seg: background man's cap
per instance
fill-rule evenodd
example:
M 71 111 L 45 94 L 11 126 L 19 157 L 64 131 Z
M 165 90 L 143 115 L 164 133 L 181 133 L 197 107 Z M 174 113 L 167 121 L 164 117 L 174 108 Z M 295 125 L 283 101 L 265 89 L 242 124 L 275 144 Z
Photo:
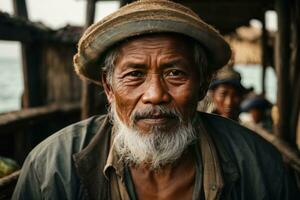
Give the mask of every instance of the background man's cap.
M 241 109 L 243 112 L 247 112 L 252 109 L 256 109 L 255 108 L 263 111 L 269 109 L 271 109 L 272 105 L 268 100 L 261 96 L 257 95 L 255 96 L 249 97 L 249 98 L 243 101 L 241 105 Z
M 203 46 L 208 58 L 209 67 L 215 70 L 219 69 L 227 63 L 230 57 L 231 53 L 229 45 L 223 38 L 214 28 L 207 24 L 196 14 L 188 8 L 168 0 L 140 0 L 122 7 L 117 11 L 89 27 L 82 36 L 78 44 L 78 51 L 73 60 L 76 72 L 82 77 L 101 85 L 101 67 L 99 64 L 103 56 L 108 48 L 115 44 L 128 38 L 134 36 L 153 33 L 177 33 L 185 35 L 192 38 L 197 41 Z
M 222 84 L 226 84 L 231 85 L 237 89 L 241 94 L 245 94 L 253 90 L 252 88 L 248 89 L 244 87 L 241 83 L 241 77 L 240 73 L 234 70 L 233 67 L 229 66 L 227 66 L 218 71 L 210 85 L 209 89 L 212 90 L 213 90 L 218 86 Z

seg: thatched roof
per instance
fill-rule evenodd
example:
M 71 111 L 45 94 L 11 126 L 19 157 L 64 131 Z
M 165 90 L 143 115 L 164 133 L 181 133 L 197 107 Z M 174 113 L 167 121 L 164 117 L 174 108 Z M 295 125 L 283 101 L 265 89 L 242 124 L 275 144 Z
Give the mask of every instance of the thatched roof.
M 245 26 L 238 28 L 234 33 L 225 36 L 225 39 L 229 42 L 234 53 L 234 62 L 237 64 L 260 64 L 261 62 L 262 49 L 261 46 L 261 29 L 250 26 Z

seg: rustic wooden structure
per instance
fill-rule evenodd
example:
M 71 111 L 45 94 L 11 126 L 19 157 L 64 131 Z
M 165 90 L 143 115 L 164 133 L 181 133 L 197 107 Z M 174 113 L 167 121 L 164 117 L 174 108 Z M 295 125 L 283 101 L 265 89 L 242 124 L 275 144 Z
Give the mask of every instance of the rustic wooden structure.
M 61 30 L 52 30 L 46 27 L 27 21 L 28 17 L 25 0 L 13 0 L 16 18 L 0 12 L 0 40 L 20 41 L 22 45 L 22 56 L 24 81 L 23 110 L 0 115 L 0 154 L 14 158 L 21 163 L 29 150 L 45 137 L 68 124 L 101 112 L 105 111 L 106 101 L 100 87 L 87 82 L 81 82 L 73 72 L 72 57 L 75 53 L 77 40 L 82 32 L 82 28 L 67 27 Z M 251 0 L 175 0 L 190 7 L 206 21 L 216 27 L 223 34 L 233 33 L 238 27 L 249 25 L 249 21 L 254 18 L 260 20 L 263 25 L 261 44 L 263 73 L 262 74 L 262 83 L 264 84 L 264 72 L 267 66 L 275 63 L 278 79 L 278 104 L 280 118 L 276 135 L 271 137 L 263 131 L 261 135 L 271 142 L 285 155 L 290 159 L 295 169 L 299 170 L 299 152 L 295 147 L 295 143 L 300 120 L 299 114 L 300 106 L 300 55 L 299 50 L 300 42 L 299 37 L 300 29 L 299 25 L 300 17 L 300 2 L 296 0 Z M 277 38 L 274 44 L 276 59 L 273 63 L 272 52 L 267 44 L 268 36 L 265 27 L 265 11 L 275 9 L 278 14 L 278 31 Z M 0 199 L 8 199 L 17 178 L 18 173 L 0 180 Z M 94 22 L 96 0 L 87 0 L 85 28 Z M 131 2 L 131 0 L 120 0 L 120 5 L 124 5 Z
M 2 156 L 6 156 L 17 159 L 21 164 L 28 151 L 36 145 L 41 140 L 53 132 L 71 123 L 79 120 L 80 107 L 78 103 L 81 97 L 81 82 L 73 72 L 72 58 L 76 50 L 76 44 L 83 28 L 78 28 L 72 29 L 68 27 L 60 30 L 54 31 L 44 26 L 27 21 L 27 14 L 26 5 L 24 0 L 15 0 L 14 5 L 16 17 L 12 17 L 7 14 L 0 12 L 0 40 L 19 41 L 22 43 L 22 58 L 24 82 L 24 91 L 22 101 L 23 110 L 11 113 L 1 114 L 0 127 L 0 134 L 1 138 L 0 145 L 0 151 Z M 21 116 L 23 125 L 20 127 L 20 117 L 10 120 L 12 116 Z M 47 120 L 52 120 L 53 124 L 49 126 L 45 126 Z M 59 104 L 54 108 L 50 104 Z M 71 109 L 65 107 L 72 104 Z M 59 122 L 58 119 L 68 119 Z M 67 35 L 75 31 L 76 34 Z M 12 129 L 7 127 L 14 127 Z
M 76 44 L 83 28 L 78 28 L 66 27 L 62 29 L 54 31 L 40 24 L 36 24 L 27 20 L 27 13 L 25 0 L 14 0 L 15 17 L 0 12 L 0 40 L 19 41 L 22 45 L 22 60 L 24 83 L 24 91 L 22 101 L 22 110 L 3 114 L 0 115 L 0 155 L 12 158 L 21 164 L 30 150 L 42 140 L 54 132 L 70 124 L 80 120 L 80 112 L 81 82 L 74 72 L 72 58 L 76 50 Z M 19 174 L 17 173 L 4 178 L 0 180 L 0 199 L 9 199 Z

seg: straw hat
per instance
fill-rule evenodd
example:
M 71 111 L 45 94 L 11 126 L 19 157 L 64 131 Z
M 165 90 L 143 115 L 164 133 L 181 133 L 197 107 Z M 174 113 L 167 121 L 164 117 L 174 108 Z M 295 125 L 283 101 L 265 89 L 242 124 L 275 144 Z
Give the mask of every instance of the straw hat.
M 182 34 L 191 37 L 200 43 L 204 48 L 208 57 L 208 62 L 210 67 L 217 70 L 226 64 L 230 58 L 231 52 L 230 47 L 220 34 L 212 27 L 203 21 L 190 9 L 174 2 L 166 0 L 140 0 L 122 7 L 117 11 L 89 27 L 82 36 L 78 44 L 78 51 L 73 60 L 76 72 L 82 77 L 100 85 L 101 72 L 100 61 L 107 49 L 113 45 L 130 37 L 144 34 L 169 32 Z

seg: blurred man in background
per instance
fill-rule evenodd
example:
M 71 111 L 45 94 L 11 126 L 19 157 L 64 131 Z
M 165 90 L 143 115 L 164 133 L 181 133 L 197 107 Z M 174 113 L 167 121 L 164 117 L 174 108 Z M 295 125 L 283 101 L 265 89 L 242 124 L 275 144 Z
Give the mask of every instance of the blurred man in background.
M 229 118 L 236 121 L 239 121 L 239 115 L 241 111 L 240 109 L 240 105 L 242 101 L 244 96 L 249 90 L 244 87 L 241 83 L 241 76 L 238 72 L 234 70 L 232 66 L 226 66 L 217 73 L 212 82 L 210 86 L 210 93 L 213 104 L 213 109 L 212 113 L 220 115 L 224 117 Z

